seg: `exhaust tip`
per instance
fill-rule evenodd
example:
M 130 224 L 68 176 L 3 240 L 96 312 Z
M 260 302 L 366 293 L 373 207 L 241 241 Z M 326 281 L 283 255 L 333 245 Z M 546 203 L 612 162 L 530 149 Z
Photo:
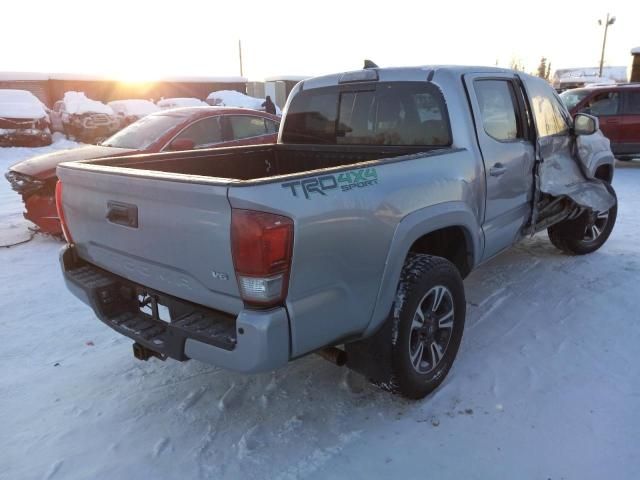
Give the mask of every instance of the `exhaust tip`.
M 347 353 L 343 350 L 339 349 L 335 347 L 327 347 L 316 352 L 316 353 L 323 358 L 328 361 L 338 366 L 344 366 L 347 362 Z

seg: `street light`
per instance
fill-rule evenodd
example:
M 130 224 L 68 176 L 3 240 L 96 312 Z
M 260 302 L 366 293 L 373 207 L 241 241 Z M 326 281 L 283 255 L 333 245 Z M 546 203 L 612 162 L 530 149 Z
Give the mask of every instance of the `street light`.
M 599 69 L 599 76 L 601 79 L 602 75 L 603 65 L 605 49 L 608 29 L 609 25 L 614 25 L 616 18 L 615 16 L 610 17 L 608 12 L 607 17 L 604 23 L 605 27 L 602 48 L 601 57 Z M 599 19 L 598 21 L 598 25 L 602 26 L 603 21 Z

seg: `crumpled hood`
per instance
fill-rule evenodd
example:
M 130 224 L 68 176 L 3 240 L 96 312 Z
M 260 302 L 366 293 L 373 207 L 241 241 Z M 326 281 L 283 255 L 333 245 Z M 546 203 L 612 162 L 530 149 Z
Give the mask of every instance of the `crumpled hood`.
M 56 176 L 55 170 L 58 164 L 64 162 L 93 159 L 104 157 L 124 155 L 133 152 L 137 150 L 94 145 L 63 150 L 33 157 L 15 164 L 9 168 L 11 170 L 43 180 Z

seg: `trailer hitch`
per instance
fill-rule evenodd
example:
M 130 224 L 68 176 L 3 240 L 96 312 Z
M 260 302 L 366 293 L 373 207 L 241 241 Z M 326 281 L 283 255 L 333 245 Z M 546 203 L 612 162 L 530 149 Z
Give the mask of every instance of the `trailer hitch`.
M 133 353 L 135 358 L 142 361 L 147 361 L 150 357 L 155 357 L 163 361 L 165 361 L 167 357 L 166 356 L 148 348 L 136 342 L 133 345 Z

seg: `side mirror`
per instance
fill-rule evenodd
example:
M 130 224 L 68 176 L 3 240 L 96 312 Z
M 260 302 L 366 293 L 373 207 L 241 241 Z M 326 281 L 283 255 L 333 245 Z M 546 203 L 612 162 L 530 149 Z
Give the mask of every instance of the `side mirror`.
M 574 122 L 574 126 L 573 130 L 575 135 L 590 135 L 595 133 L 599 128 L 599 122 L 597 118 L 591 115 L 580 113 L 575 115 Z
M 169 145 L 169 150 L 174 151 L 193 150 L 195 146 L 194 140 L 189 138 L 179 138 L 172 141 Z

